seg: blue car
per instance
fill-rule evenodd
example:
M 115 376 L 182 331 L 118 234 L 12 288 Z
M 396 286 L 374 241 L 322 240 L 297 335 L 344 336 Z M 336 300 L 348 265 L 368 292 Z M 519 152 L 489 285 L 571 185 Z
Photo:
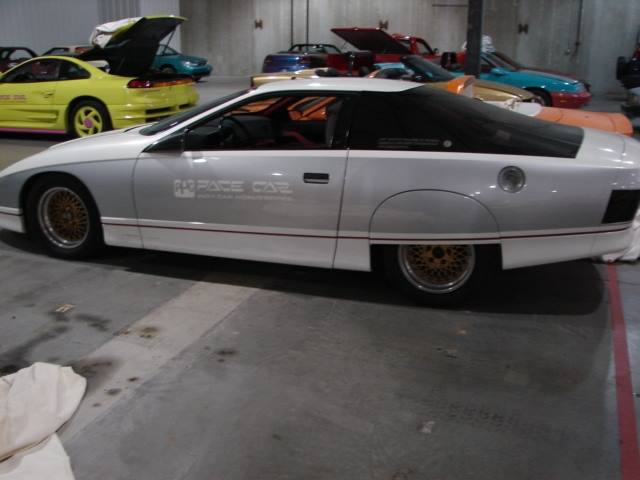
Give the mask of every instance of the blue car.
M 198 80 L 203 77 L 211 74 L 212 70 L 212 66 L 207 63 L 207 59 L 199 57 L 183 55 L 167 45 L 160 45 L 151 68 L 160 71 L 168 73 L 177 73 L 189 75 Z
M 566 108 L 579 108 L 588 102 L 591 98 L 591 94 L 583 82 L 571 77 L 537 70 L 517 69 L 493 53 L 484 52 L 481 58 L 481 72 L 479 79 L 501 83 L 528 90 L 534 94 L 543 105 Z M 455 76 L 463 75 L 463 71 L 451 71 Z

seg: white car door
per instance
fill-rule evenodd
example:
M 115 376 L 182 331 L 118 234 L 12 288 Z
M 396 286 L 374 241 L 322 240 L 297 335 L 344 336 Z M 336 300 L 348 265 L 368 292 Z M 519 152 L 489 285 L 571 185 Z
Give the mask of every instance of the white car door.
M 345 113 L 348 99 L 335 94 L 317 95 L 278 95 L 251 101 L 224 113 L 215 114 L 184 133 L 182 151 L 164 151 L 161 145 L 154 151 L 145 152 L 139 159 L 135 168 L 134 183 L 138 222 L 145 248 L 325 267 L 332 266 L 336 243 L 337 229 L 347 156 L 340 121 L 340 112 Z

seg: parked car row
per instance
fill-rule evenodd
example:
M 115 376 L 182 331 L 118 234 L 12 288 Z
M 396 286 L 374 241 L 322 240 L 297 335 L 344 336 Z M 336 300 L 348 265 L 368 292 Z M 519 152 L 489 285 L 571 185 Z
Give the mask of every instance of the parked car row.
M 167 73 L 178 73 L 192 76 L 196 81 L 211 74 L 212 67 L 205 58 L 185 55 L 177 51 L 168 45 L 162 44 L 158 48 L 153 62 L 150 67 L 152 71 L 161 71 Z M 38 56 L 33 50 L 25 47 L 0 47 L 0 74 L 25 61 Z M 87 43 L 86 45 L 67 45 L 55 46 L 42 53 L 41 56 L 77 56 L 95 47 Z

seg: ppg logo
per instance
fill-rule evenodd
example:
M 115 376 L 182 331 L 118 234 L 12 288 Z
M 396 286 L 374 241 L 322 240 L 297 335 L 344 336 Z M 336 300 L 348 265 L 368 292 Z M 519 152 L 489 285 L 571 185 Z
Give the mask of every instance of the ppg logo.
M 178 198 L 195 198 L 196 192 L 196 186 L 194 180 L 174 180 L 174 196 Z

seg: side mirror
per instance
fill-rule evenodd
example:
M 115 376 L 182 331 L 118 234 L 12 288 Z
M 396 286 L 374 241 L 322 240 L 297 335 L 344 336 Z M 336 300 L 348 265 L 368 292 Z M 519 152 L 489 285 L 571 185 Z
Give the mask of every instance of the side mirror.
M 184 151 L 194 151 L 214 149 L 224 148 L 225 144 L 225 138 L 234 132 L 230 127 L 221 125 L 201 125 L 189 130 L 185 131 L 182 137 L 182 144 Z
M 503 69 L 499 67 L 495 67 L 490 70 L 491 75 L 492 74 L 498 76 L 504 76 L 506 73 L 507 72 Z
M 157 141 L 145 149 L 145 152 L 179 152 L 183 150 L 183 144 L 186 133 L 183 131 L 179 131 L 172 134 Z

